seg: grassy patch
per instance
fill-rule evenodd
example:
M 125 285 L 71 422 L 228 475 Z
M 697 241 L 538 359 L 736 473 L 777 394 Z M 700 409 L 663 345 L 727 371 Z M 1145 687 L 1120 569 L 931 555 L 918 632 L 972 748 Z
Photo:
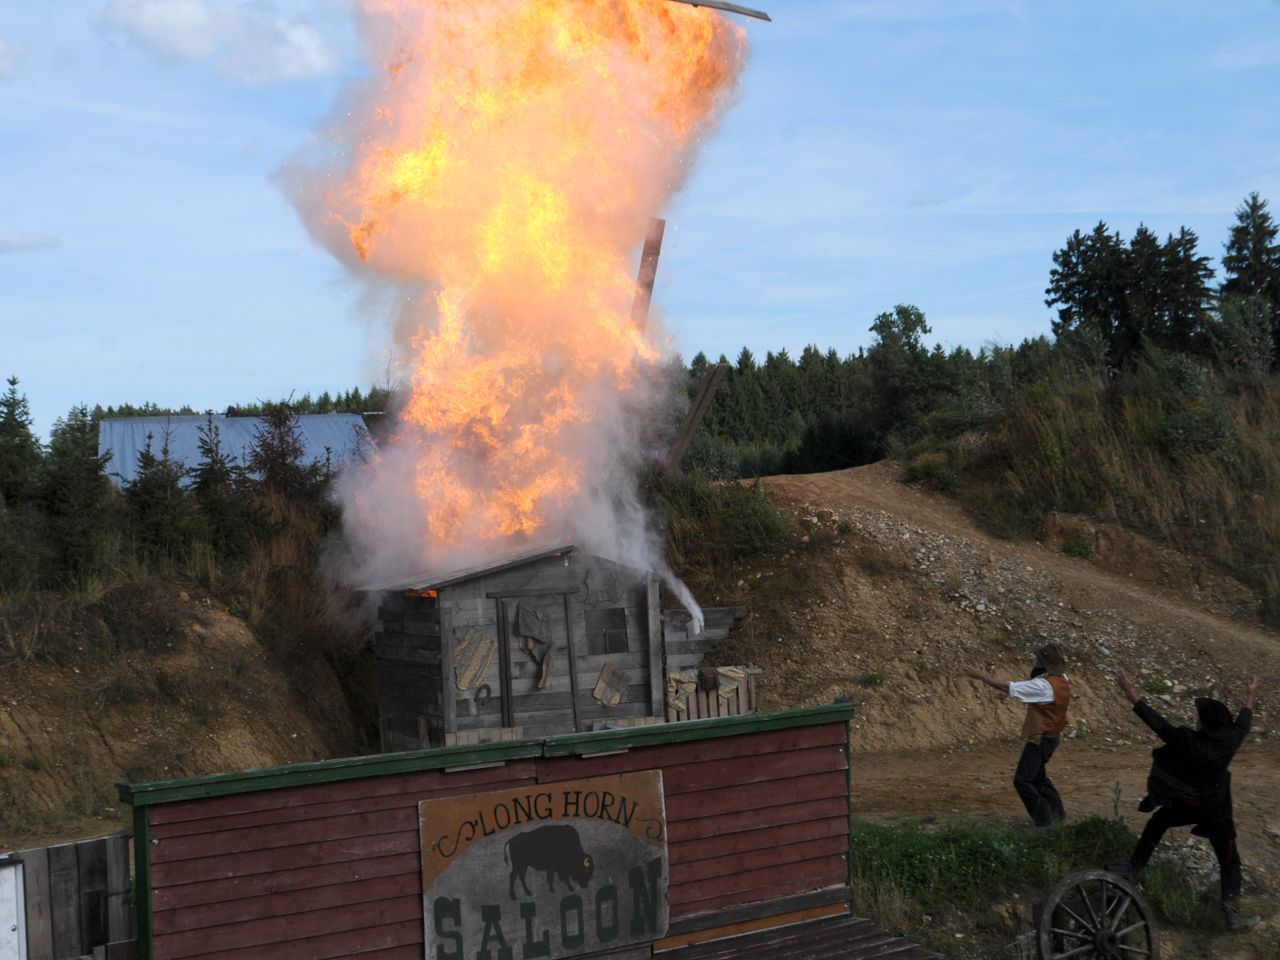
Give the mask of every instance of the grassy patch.
M 881 685 L 885 682 L 883 675 L 877 672 L 865 673 L 857 679 L 860 686 L 867 687 L 876 687 Z
M 1145 691 L 1153 695 L 1163 695 L 1169 693 L 1172 689 L 1172 684 L 1167 680 L 1160 678 L 1152 678 L 1143 682 L 1142 686 Z
M 998 820 L 889 824 L 854 821 L 851 836 L 852 881 L 855 909 L 887 929 L 903 933 L 952 957 L 1001 957 L 1006 945 L 1034 926 L 1034 907 L 1058 881 L 1074 872 L 1128 859 L 1137 838 L 1119 819 L 1092 817 L 1045 830 L 1019 823 Z M 1158 915 L 1166 923 L 1198 929 L 1214 929 L 1217 908 L 1211 897 L 1198 893 L 1186 870 L 1174 862 L 1159 861 L 1143 876 L 1142 887 Z

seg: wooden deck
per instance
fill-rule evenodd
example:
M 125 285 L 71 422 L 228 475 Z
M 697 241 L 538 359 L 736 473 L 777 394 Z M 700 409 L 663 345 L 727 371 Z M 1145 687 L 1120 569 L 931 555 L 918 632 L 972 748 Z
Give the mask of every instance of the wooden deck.
M 768 958 L 772 960 L 944 960 L 943 956 L 895 935 L 887 933 L 863 918 L 844 916 L 804 923 L 678 948 L 654 955 L 661 960 L 733 960 L 737 958 Z

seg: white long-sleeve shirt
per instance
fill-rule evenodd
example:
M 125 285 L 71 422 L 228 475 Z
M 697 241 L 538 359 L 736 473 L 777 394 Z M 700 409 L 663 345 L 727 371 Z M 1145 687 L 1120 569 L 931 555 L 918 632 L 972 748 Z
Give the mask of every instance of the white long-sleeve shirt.
M 1055 698 L 1053 689 L 1049 682 L 1043 677 L 1037 677 L 1032 679 L 1023 681 L 1010 681 L 1008 693 L 1010 697 L 1027 704 L 1053 703 Z

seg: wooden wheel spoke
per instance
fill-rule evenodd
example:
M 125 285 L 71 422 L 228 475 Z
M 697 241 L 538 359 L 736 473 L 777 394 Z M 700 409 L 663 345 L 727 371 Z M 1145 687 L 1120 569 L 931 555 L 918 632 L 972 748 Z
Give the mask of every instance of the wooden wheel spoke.
M 1140 920 L 1122 929 L 1115 931 L 1118 936 L 1124 936 L 1140 928 L 1145 928 L 1148 922 L 1144 919 L 1140 919 Z
M 1119 944 L 1116 946 L 1119 950 L 1134 954 L 1143 957 L 1150 957 L 1150 950 L 1147 946 L 1141 948 L 1129 945 Z
M 1060 903 L 1058 906 L 1075 920 L 1084 928 L 1092 933 L 1095 927 L 1077 914 L 1065 903 Z
M 1123 906 L 1109 915 L 1110 919 L 1114 922 L 1118 922 L 1125 915 L 1133 901 L 1131 896 L 1124 894 L 1122 898 L 1117 898 L 1116 904 L 1123 903 Z
M 1102 925 L 1090 899 L 1087 884 L 1082 882 L 1079 887 L 1081 897 L 1092 919 L 1092 924 L 1094 929 L 1099 929 Z
M 1063 953 L 1059 953 L 1055 952 L 1052 956 L 1051 960 L 1067 960 L 1072 957 L 1084 955 L 1087 952 L 1091 952 L 1095 949 L 1093 943 L 1088 943 L 1082 946 L 1073 948 Z
M 1070 937 L 1079 940 L 1091 939 L 1091 934 L 1086 932 L 1072 931 L 1056 927 L 1051 927 L 1051 932 L 1064 936 Z

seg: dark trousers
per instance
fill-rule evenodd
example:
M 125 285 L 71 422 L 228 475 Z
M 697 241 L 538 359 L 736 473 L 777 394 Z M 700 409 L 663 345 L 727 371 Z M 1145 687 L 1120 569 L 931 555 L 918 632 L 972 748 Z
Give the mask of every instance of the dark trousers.
M 1221 897 L 1224 906 L 1234 904 L 1239 898 L 1242 881 L 1242 864 L 1234 837 L 1234 825 L 1229 816 L 1225 819 L 1212 807 L 1173 801 L 1159 808 L 1146 823 L 1129 863 L 1136 871 L 1145 868 L 1165 832 L 1172 827 L 1195 825 L 1195 833 L 1207 837 L 1211 843 L 1219 864 Z
M 1025 744 L 1013 778 L 1014 787 L 1036 826 L 1047 826 L 1056 821 L 1065 820 L 1066 814 L 1061 798 L 1056 788 L 1047 775 L 1046 766 L 1061 740 L 1057 735 L 1043 735 L 1038 742 Z

